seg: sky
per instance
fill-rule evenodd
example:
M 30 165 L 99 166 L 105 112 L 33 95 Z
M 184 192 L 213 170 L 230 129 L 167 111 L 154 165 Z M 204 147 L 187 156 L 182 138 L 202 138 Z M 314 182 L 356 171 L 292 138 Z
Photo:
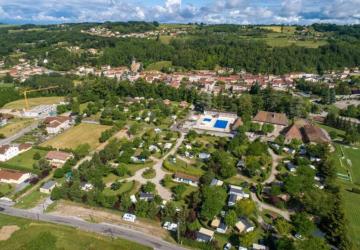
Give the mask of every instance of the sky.
M 163 23 L 178 23 L 201 22 L 209 24 L 227 23 L 246 24 L 311 24 L 317 22 L 322 22 L 342 24 L 360 24 L 360 0 L 0 0 L 0 23 L 7 23 L 22 24 L 26 23 L 45 24 L 75 22 L 131 21 L 157 21 Z

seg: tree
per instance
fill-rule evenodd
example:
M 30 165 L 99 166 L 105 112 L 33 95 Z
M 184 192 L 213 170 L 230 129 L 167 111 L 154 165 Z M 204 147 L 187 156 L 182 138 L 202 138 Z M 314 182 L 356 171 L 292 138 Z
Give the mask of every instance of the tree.
M 33 155 L 33 159 L 36 160 L 36 161 L 41 159 L 41 156 L 39 152 L 37 152 Z
M 238 201 L 237 200 L 235 207 L 236 214 L 240 217 L 240 216 L 244 216 L 248 217 L 252 215 L 255 211 L 256 210 L 256 206 L 255 204 L 252 200 L 248 199 L 243 199 Z
M 143 185 L 142 188 L 143 192 L 149 193 L 153 193 L 155 191 L 156 187 L 154 183 L 147 181 L 149 182 L 145 182 L 147 183 Z
M 129 194 L 126 193 L 122 195 L 120 201 L 120 206 L 123 211 L 128 211 L 132 204 Z
M 295 249 L 298 250 L 330 250 L 330 248 L 326 243 L 324 239 L 316 237 L 311 237 L 309 238 L 304 240 L 298 241 L 297 242 Z
M 77 114 L 81 113 L 80 112 L 80 104 L 77 100 L 73 100 L 71 105 L 71 109 L 72 113 Z
M 223 178 L 228 178 L 235 175 L 236 173 L 235 161 L 231 154 L 222 150 L 214 152 L 213 156 L 211 159 L 210 166 L 214 171 L 216 173 L 222 177 Z
M 293 224 L 296 231 L 298 233 L 304 236 L 309 236 L 314 232 L 316 228 L 313 222 L 310 220 L 309 219 L 307 214 L 303 212 L 299 213 L 297 213 L 292 216 L 292 224 Z
M 57 168 L 54 172 L 54 178 L 62 178 L 65 174 L 64 170 L 62 169 L 64 168 Z
M 252 246 L 252 245 L 256 240 L 257 236 L 258 238 L 258 232 L 256 231 L 252 231 L 254 232 L 250 232 L 240 236 L 240 242 L 241 246 L 248 247 Z
M 273 125 L 271 124 L 263 124 L 262 129 L 261 127 L 261 131 L 265 134 L 272 133 L 274 130 L 275 129 Z
M 58 200 L 62 198 L 63 194 L 64 191 L 59 187 L 56 187 L 52 190 L 51 195 L 51 200 Z
M 213 186 L 206 186 L 208 187 L 204 187 L 202 191 L 203 201 L 201 209 L 201 216 L 209 220 L 211 219 L 219 213 L 225 204 L 226 199 L 227 195 L 225 190 L 221 187 Z
M 226 225 L 233 227 L 237 222 L 237 217 L 238 219 L 236 212 L 234 210 L 230 210 L 226 215 L 225 217 L 225 221 Z
M 284 219 L 282 218 L 277 218 L 275 222 L 275 227 L 280 235 L 285 236 L 286 236 L 290 233 L 292 229 L 292 225 Z
M 87 143 L 84 144 L 81 144 L 75 148 L 77 149 L 73 150 L 75 151 L 75 154 L 81 158 L 84 157 L 89 154 L 91 146 Z
M 186 188 L 185 184 L 180 184 L 176 186 L 172 189 L 173 191 L 175 196 L 175 200 L 178 201 L 182 198 L 182 196 L 186 190 Z

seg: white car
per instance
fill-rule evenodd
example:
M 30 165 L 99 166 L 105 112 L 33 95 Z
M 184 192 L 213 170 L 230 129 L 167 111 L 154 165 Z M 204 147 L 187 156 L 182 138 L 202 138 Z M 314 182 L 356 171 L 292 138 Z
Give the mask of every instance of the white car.
M 226 243 L 224 247 L 224 250 L 230 250 L 232 246 L 231 243 Z
M 123 216 L 123 220 L 130 222 L 135 222 L 136 218 L 136 215 L 131 214 L 127 213 L 126 212 Z

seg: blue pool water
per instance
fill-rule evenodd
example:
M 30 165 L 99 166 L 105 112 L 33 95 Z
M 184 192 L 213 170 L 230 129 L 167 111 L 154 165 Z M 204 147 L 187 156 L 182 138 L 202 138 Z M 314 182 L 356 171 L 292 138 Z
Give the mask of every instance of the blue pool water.
M 209 118 L 204 118 L 203 121 L 205 122 L 209 122 L 213 119 Z
M 228 121 L 224 120 L 219 120 L 220 119 L 216 120 L 216 121 L 213 127 L 215 128 L 224 129 L 227 127 Z

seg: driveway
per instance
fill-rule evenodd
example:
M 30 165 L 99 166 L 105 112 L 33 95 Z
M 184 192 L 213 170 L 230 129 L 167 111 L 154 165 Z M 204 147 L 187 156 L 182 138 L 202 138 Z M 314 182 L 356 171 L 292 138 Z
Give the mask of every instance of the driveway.
M 162 167 L 164 160 L 170 156 L 171 155 L 175 154 L 180 146 L 181 146 L 186 134 L 182 132 L 180 137 L 177 141 L 174 147 L 160 159 L 159 160 L 155 160 L 155 164 L 153 168 L 156 172 L 156 176 L 152 179 L 146 179 L 142 177 L 143 172 L 147 169 L 142 169 L 136 172 L 134 176 L 131 177 L 126 179 L 126 180 L 130 181 L 134 180 L 142 184 L 144 184 L 149 181 L 155 184 L 159 195 L 165 200 L 169 201 L 172 197 L 172 193 L 168 189 L 164 187 L 161 183 L 165 176 L 173 173 L 165 171 Z

